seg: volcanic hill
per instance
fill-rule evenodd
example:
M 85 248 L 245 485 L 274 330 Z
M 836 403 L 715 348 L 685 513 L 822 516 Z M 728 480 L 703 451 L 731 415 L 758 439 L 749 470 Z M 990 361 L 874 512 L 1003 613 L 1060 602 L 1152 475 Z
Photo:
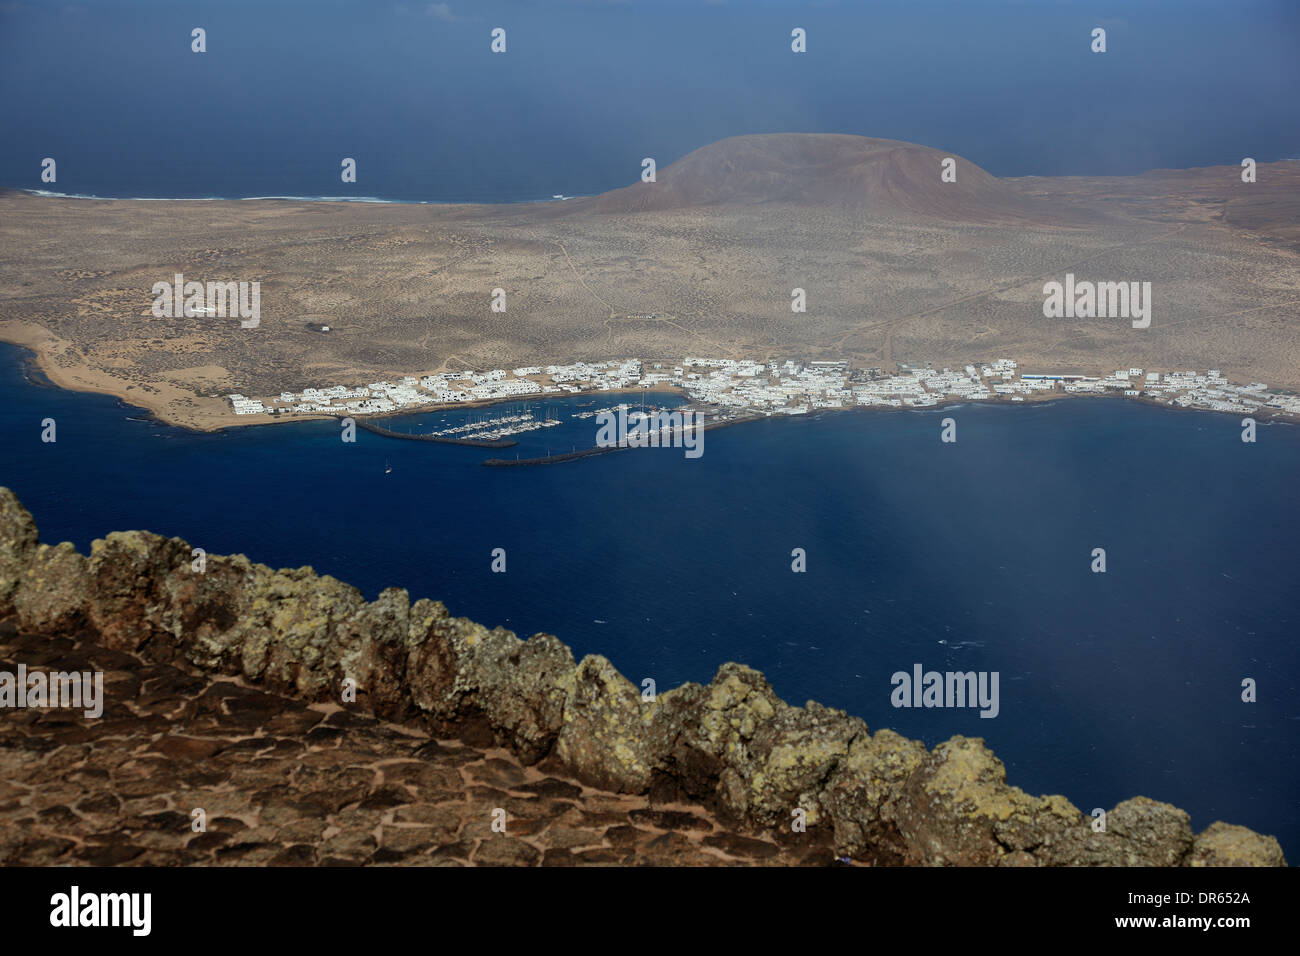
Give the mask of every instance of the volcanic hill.
M 459 368 L 487 369 L 625 357 L 678 361 L 686 354 L 736 358 L 838 360 L 891 369 L 895 363 L 951 365 L 1008 357 L 1039 371 L 1221 369 L 1231 380 L 1300 388 L 1300 239 L 1294 214 L 1300 189 L 1300 163 L 1261 164 L 1256 183 L 1243 183 L 1236 165 L 1105 178 L 997 178 L 956 155 L 956 182 L 941 181 L 942 149 L 847 135 L 783 134 L 735 137 L 701 148 L 657 170 L 657 181 L 568 201 L 494 206 L 256 201 L 108 201 L 0 194 L 0 338 L 34 348 L 47 375 L 62 386 L 111 393 L 190 428 L 218 428 L 235 422 L 223 396 L 235 391 L 255 396 Z M 192 280 L 261 282 L 261 324 L 250 330 L 233 318 L 157 318 L 151 314 L 152 286 L 179 273 Z M 1088 281 L 1151 282 L 1151 327 L 1135 330 L 1127 318 L 1045 319 L 1042 287 L 1069 274 Z M 790 311 L 794 288 L 806 290 L 807 313 Z M 506 312 L 491 311 L 493 289 L 507 295 Z M 638 156 L 629 161 L 629 179 L 640 173 Z

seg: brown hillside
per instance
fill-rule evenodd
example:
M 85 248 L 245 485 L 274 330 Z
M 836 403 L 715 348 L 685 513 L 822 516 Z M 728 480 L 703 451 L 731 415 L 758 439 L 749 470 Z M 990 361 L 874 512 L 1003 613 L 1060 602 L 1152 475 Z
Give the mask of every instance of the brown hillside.
M 658 170 L 656 183 L 639 183 L 592 197 L 563 203 L 564 216 L 585 212 L 624 214 L 708 206 L 784 203 L 835 208 L 858 217 L 877 220 L 931 219 L 988 224 L 1025 222 L 1059 224 L 1098 218 L 1084 209 L 1063 209 L 1036 198 L 1020 183 L 997 179 L 973 163 L 953 154 L 909 143 L 849 135 L 821 134 L 773 134 L 732 137 L 696 150 L 676 162 Z M 951 155 L 956 161 L 956 182 L 941 182 L 941 161 Z

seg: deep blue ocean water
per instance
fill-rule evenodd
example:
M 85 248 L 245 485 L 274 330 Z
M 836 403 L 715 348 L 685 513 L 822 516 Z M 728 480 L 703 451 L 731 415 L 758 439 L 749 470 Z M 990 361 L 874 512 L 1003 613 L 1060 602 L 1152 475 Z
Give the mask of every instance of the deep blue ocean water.
M 1300 614 L 1299 428 L 1273 424 L 1246 446 L 1235 418 L 1100 400 L 903 412 L 858 411 L 709 431 L 699 461 L 668 450 L 625 452 L 548 468 L 483 469 L 486 451 L 359 437 L 345 446 L 334 423 L 296 423 L 202 435 L 153 424 L 115 400 L 26 382 L 21 351 L 0 345 L 0 478 L 34 511 L 45 541 L 71 540 L 80 548 L 111 530 L 142 527 L 276 566 L 312 565 L 374 595 L 390 584 L 445 601 L 454 613 L 521 632 L 553 631 L 580 653 L 605 653 L 632 681 L 705 681 L 728 659 L 758 667 L 792 703 L 814 698 L 933 744 L 955 733 L 983 736 L 1007 764 L 1009 781 L 1033 793 L 1063 793 L 1085 812 L 1141 793 L 1188 809 L 1198 830 L 1218 818 L 1277 835 L 1292 862 L 1300 858 L 1300 658 L 1291 647 Z M 661 165 L 725 136 L 763 132 L 842 132 L 913 141 L 961 154 L 997 175 L 1127 174 L 1155 168 L 1300 158 L 1300 16 L 1293 0 L 1136 0 L 1106 11 L 1085 0 L 882 0 L 870 3 L 548 3 L 190 2 L 0 4 L 0 186 L 123 197 L 353 196 L 416 201 L 503 202 L 599 192 L 634 181 L 647 154 Z M 890 675 L 918 663 L 933 670 L 998 670 L 1002 713 L 890 707 Z M 593 424 L 571 424 L 520 437 L 522 456 L 592 444 Z M 488 54 L 488 29 L 508 27 L 509 53 Z M 809 54 L 789 53 L 791 26 L 808 29 Z M 1095 25 L 1109 30 L 1105 56 L 1086 51 Z M 960 424 L 955 446 L 937 440 L 945 414 Z M 189 52 L 192 27 L 208 29 L 208 54 Z M 358 183 L 340 183 L 339 160 L 357 159 Z M 58 183 L 39 182 L 43 157 L 58 159 Z M 1107 549 L 1107 574 L 1089 572 L 1092 548 Z M 1258 703 L 1240 702 L 1241 678 L 1258 681 Z M 56 418 L 59 442 L 40 442 L 40 421 Z M 508 573 L 490 573 L 490 553 L 506 548 Z M 808 573 L 790 572 L 794 547 L 807 549 Z M 578 399 L 548 404 L 566 417 Z
M 520 436 L 520 447 L 502 452 L 392 440 L 362 432 L 345 445 L 335 422 L 302 422 L 198 434 L 149 422 L 115 399 L 42 387 L 23 379 L 24 351 L 2 345 L 0 359 L 0 482 L 13 488 L 35 515 L 45 541 L 71 540 L 81 549 L 110 530 L 142 528 L 183 538 L 211 553 L 242 552 L 271 566 L 311 565 L 375 595 L 387 585 L 443 600 L 453 613 L 527 634 L 555 632 L 579 654 L 603 653 L 636 684 L 650 676 L 660 689 L 710 678 L 722 662 L 739 660 L 764 672 L 781 695 L 795 704 L 812 698 L 933 744 L 955 733 L 982 736 L 1008 766 L 1008 780 L 1032 793 L 1063 793 L 1085 812 L 1140 794 L 1187 808 L 1198 830 L 1218 818 L 1277 835 L 1292 861 L 1300 857 L 1300 658 L 1293 647 L 1300 621 L 1300 511 L 1293 500 L 1300 471 L 1300 427 L 1261 425 L 1257 444 L 1244 444 L 1233 416 L 1155 408 L 1115 399 L 901 411 L 853 411 L 745 424 L 706 432 L 702 457 L 692 461 L 673 448 L 629 451 L 537 468 L 484 468 L 486 457 L 546 454 L 594 444 L 595 423 L 568 418 L 589 397 L 544 403 L 569 424 Z M 892 708 L 890 676 L 918 662 L 928 669 L 999 672 L 1000 715 L 984 720 L 973 710 Z M 468 412 L 397 419 L 428 430 Z M 938 440 L 945 415 L 959 423 L 955 445 Z M 1258 703 L 1240 702 L 1243 677 L 1257 680 Z M 1095 547 L 1107 549 L 1107 573 L 1089 571 Z M 492 549 L 506 549 L 507 573 L 490 572 Z M 57 443 L 39 441 L 45 417 L 57 421 Z M 806 549 L 807 572 L 791 572 L 791 550 Z

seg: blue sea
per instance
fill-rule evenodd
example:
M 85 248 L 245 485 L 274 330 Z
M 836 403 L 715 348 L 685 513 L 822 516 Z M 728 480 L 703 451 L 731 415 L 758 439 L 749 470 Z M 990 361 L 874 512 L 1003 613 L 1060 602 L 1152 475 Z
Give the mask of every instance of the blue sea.
M 1101 398 L 928 410 L 855 410 L 709 430 L 698 460 L 677 449 L 626 450 L 564 464 L 521 468 L 484 468 L 485 458 L 555 454 L 595 444 L 595 423 L 572 415 L 612 403 L 611 396 L 568 398 L 534 406 L 566 424 L 519 436 L 519 447 L 498 451 L 395 440 L 360 431 L 346 444 L 336 422 L 289 423 L 200 434 L 158 424 L 113 398 L 60 390 L 25 379 L 25 351 L 4 345 L 0 349 L 0 477 L 32 510 L 45 541 L 71 540 L 81 549 L 111 530 L 137 528 L 178 536 L 213 553 L 242 552 L 270 566 L 312 566 L 375 595 L 387 585 L 443 600 L 453 613 L 521 633 L 554 632 L 580 654 L 603 653 L 632 681 L 654 678 L 659 689 L 710 678 L 722 662 L 739 661 L 761 670 L 789 702 L 820 701 L 933 745 L 956 733 L 983 737 L 1007 765 L 1009 781 L 1032 793 L 1063 793 L 1085 812 L 1141 794 L 1186 808 L 1198 830 L 1219 818 L 1277 835 L 1292 861 L 1300 855 L 1300 660 L 1293 643 L 1300 628 L 1300 512 L 1293 500 L 1300 469 L 1300 427 L 1262 424 L 1256 444 L 1242 443 L 1237 418 Z M 919 664 L 926 670 L 998 671 L 1001 713 L 988 720 L 974 710 L 893 708 L 891 676 Z M 460 410 L 392 419 L 389 427 L 429 431 L 486 412 Z M 958 442 L 940 442 L 940 419 L 956 419 Z M 41 443 L 41 421 L 57 422 L 57 443 Z M 1244 677 L 1258 684 L 1257 703 L 1240 700 Z M 1093 548 L 1106 551 L 1107 572 L 1091 572 Z M 506 549 L 506 573 L 490 571 L 495 548 Z M 791 571 L 795 548 L 806 551 L 806 572 Z
M 707 681 L 726 660 L 755 666 L 794 704 L 814 698 L 933 745 L 955 733 L 983 736 L 1027 792 L 1064 794 L 1085 812 L 1141 794 L 1187 808 L 1197 830 L 1220 818 L 1278 836 L 1291 861 L 1300 860 L 1300 657 L 1292 643 L 1300 629 L 1299 428 L 1265 424 L 1255 444 L 1242 444 L 1237 418 L 1101 399 L 908 411 L 853 411 L 709 430 L 698 461 L 672 450 L 627 451 L 544 468 L 483 468 L 483 458 L 541 455 L 593 444 L 593 422 L 571 418 L 583 399 L 544 403 L 566 425 L 528 434 L 506 453 L 392 440 L 361 432 L 346 445 L 331 421 L 198 434 L 154 423 L 112 398 L 61 391 L 26 378 L 24 352 L 0 345 L 0 477 L 32 509 L 46 541 L 72 540 L 80 549 L 113 529 L 144 528 L 275 566 L 311 565 L 374 595 L 395 584 L 490 626 L 556 633 L 579 654 L 604 653 L 634 682 Z M 1136 174 L 1148 169 L 1300 159 L 1300 42 L 1300 7 L 1291 0 L 1136 0 L 1102 10 L 1086 0 L 882 0 L 870 3 L 598 3 L 110 0 L 0 5 L 0 186 L 77 195 L 155 198 L 333 197 L 428 202 L 511 202 L 596 193 L 635 181 L 645 155 L 664 165 L 724 136 L 769 132 L 837 132 L 906 140 L 949 150 L 1000 176 Z M 891 707 L 892 673 L 923 669 L 999 672 L 1001 712 Z M 395 426 L 433 430 L 471 414 L 417 415 Z M 508 29 L 508 53 L 489 53 L 490 29 Z M 940 418 L 957 418 L 958 443 L 939 442 Z M 808 54 L 790 54 L 792 27 L 807 29 Z M 1107 53 L 1088 52 L 1094 27 L 1108 30 Z M 341 158 L 357 160 L 357 183 L 340 182 Z M 57 159 L 57 182 L 40 181 L 42 158 Z M 57 420 L 58 442 L 40 442 L 43 418 Z M 207 30 L 207 53 L 190 52 L 193 28 Z M 1258 702 L 1240 701 L 1242 679 L 1257 681 Z M 507 573 L 490 572 L 494 548 L 506 549 Z M 1093 549 L 1106 549 L 1107 573 L 1091 573 Z M 807 552 L 807 572 L 791 572 L 793 549 Z

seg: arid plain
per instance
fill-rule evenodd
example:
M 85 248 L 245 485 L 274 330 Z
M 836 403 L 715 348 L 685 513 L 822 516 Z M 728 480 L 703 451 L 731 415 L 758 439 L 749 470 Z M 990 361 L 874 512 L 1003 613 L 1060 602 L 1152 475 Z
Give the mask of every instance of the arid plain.
M 585 199 L 498 206 L 252 201 L 106 201 L 0 193 L 0 339 L 33 348 L 44 371 L 61 386 L 115 394 L 176 424 L 209 429 L 235 423 L 224 394 L 259 395 L 467 367 L 481 369 L 635 356 L 647 361 L 678 360 L 685 355 L 765 359 L 842 359 L 892 370 L 894 362 L 950 364 L 1009 357 L 1040 371 L 1108 372 L 1120 368 L 1221 370 L 1232 379 L 1300 389 L 1300 163 L 1260 164 L 1255 183 L 1243 183 L 1239 166 L 1151 172 L 1135 177 L 998 179 L 956 156 L 956 182 L 941 182 L 942 150 L 851 136 L 786 134 L 734 138 L 707 146 L 658 171 L 657 180 Z M 1069 274 L 1083 281 L 1152 283 L 1151 327 L 1137 330 L 1124 318 L 1045 319 L 1043 284 Z M 189 280 L 261 282 L 259 327 L 242 329 L 238 318 L 156 318 L 151 287 L 177 273 Z M 806 289 L 807 313 L 791 312 L 791 289 Z M 506 312 L 490 309 L 495 288 L 506 290 Z

